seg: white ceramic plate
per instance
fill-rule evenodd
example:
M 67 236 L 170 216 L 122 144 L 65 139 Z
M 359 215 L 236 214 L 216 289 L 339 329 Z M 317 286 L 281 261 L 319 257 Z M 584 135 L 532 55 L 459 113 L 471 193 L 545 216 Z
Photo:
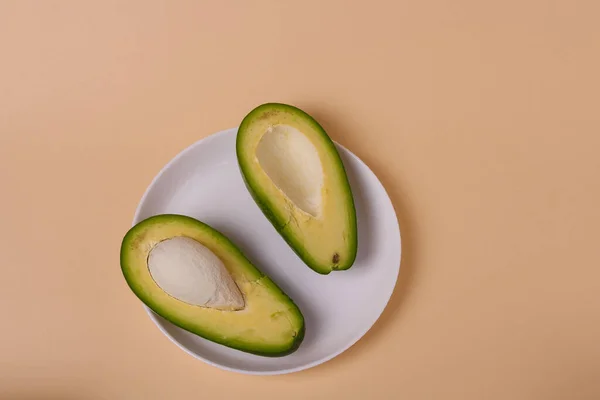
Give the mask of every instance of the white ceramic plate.
M 236 128 L 217 133 L 199 141 L 184 150 L 164 167 L 149 186 L 138 207 L 134 219 L 134 224 L 155 214 L 174 213 L 187 215 L 207 223 L 230 238 L 258 268 L 273 279 L 299 306 L 305 318 L 306 332 L 304 341 L 295 353 L 281 358 L 270 358 L 252 355 L 210 342 L 175 326 L 146 308 L 151 318 L 166 336 L 187 353 L 209 364 L 226 370 L 261 375 L 289 373 L 313 367 L 337 356 L 355 343 L 370 329 L 384 309 L 393 291 L 399 271 L 401 250 L 399 227 L 393 206 L 385 190 L 373 172 L 357 157 L 341 146 L 338 147 L 349 177 L 356 204 L 358 223 L 358 252 L 356 262 L 350 270 L 334 272 L 326 276 L 315 273 L 296 256 L 263 215 L 245 188 L 238 168 L 235 151 Z

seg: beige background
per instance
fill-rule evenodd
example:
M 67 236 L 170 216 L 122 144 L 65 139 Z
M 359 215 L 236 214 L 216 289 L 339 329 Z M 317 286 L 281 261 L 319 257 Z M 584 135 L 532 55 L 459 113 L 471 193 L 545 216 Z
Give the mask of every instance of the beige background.
M 296 399 L 367 398 L 368 392 L 381 399 L 600 399 L 600 156 L 600 7 L 598 1 L 329 1 L 147 2 L 21 1 L 0 1 L 0 271 L 0 399 L 168 399 L 191 398 Z M 224 372 L 203 364 L 177 349 L 154 327 L 121 277 L 117 251 L 140 197 L 157 171 L 184 147 L 213 132 L 237 125 L 248 110 L 266 101 L 291 102 L 314 114 L 334 138 L 370 164 L 391 194 L 402 227 L 404 248 L 400 279 L 390 305 L 372 331 L 345 354 L 322 366 L 287 377 L 251 377 Z

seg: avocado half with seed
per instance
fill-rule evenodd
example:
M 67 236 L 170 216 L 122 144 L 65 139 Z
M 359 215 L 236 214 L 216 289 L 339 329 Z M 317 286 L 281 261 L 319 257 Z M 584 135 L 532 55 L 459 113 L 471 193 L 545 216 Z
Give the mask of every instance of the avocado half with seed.
M 298 256 L 312 269 L 321 274 L 328 274 L 332 271 L 349 269 L 355 261 L 357 250 L 357 227 L 355 207 L 352 193 L 344 166 L 335 145 L 317 121 L 299 108 L 287 104 L 269 103 L 257 107 L 244 118 L 238 130 L 236 142 L 236 153 L 242 176 L 251 195 L 266 217 Z
M 246 352 L 264 356 L 283 356 L 294 352 L 303 340 L 305 328 L 303 315 L 298 307 L 274 282 L 255 267 L 229 239 L 211 227 L 193 218 L 180 215 L 158 215 L 141 221 L 129 230 L 122 242 L 120 257 L 122 271 L 127 283 L 136 296 L 157 314 L 181 328 L 214 342 Z

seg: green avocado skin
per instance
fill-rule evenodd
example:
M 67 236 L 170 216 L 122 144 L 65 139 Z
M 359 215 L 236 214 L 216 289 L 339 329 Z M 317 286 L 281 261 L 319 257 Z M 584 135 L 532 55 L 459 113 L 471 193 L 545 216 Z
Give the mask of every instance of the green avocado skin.
M 350 185 L 347 176 L 343 184 L 348 194 L 350 194 L 346 200 L 351 211 L 349 240 L 352 251 L 345 259 L 345 263 L 339 265 L 334 269 L 327 268 L 318 263 L 307 250 L 305 250 L 293 234 L 286 230 L 286 221 L 271 211 L 259 186 L 252 182 L 250 169 L 243 161 L 241 157 L 243 149 L 243 136 L 248 126 L 256 115 L 273 110 L 278 110 L 295 114 L 311 123 L 314 129 L 321 134 L 330 150 L 336 157 L 337 167 L 346 175 L 345 168 L 334 143 L 319 123 L 311 116 L 302 110 L 294 106 L 280 103 L 266 103 L 257 107 L 247 114 L 239 126 L 236 141 L 236 152 L 239 168 L 245 185 L 251 196 L 263 214 L 299 258 L 314 271 L 323 275 L 327 275 L 336 270 L 346 270 L 351 268 L 356 258 L 358 242 L 356 214 L 355 205 Z
M 248 260 L 237 246 L 221 233 L 208 225 L 191 217 L 177 214 L 161 214 L 146 219 L 133 226 L 123 238 L 120 253 L 121 270 L 128 286 L 136 296 L 140 300 L 156 314 L 183 329 L 213 342 L 248 353 L 266 357 L 283 357 L 296 351 L 304 339 L 305 333 L 305 325 L 304 318 L 300 310 L 290 297 L 285 294 L 270 278 L 265 275 Z M 208 232 L 219 240 L 221 245 L 226 247 L 231 252 L 243 258 L 254 271 L 256 278 L 260 280 L 262 285 L 268 285 L 284 299 L 290 309 L 294 311 L 301 321 L 301 327 L 289 345 L 285 347 L 268 345 L 252 346 L 240 340 L 228 340 L 197 328 L 183 321 L 173 317 L 169 310 L 154 302 L 151 294 L 144 290 L 137 283 L 128 266 L 128 252 L 132 249 L 139 232 L 144 230 L 148 225 L 165 222 L 175 222 L 191 225 L 195 228 Z

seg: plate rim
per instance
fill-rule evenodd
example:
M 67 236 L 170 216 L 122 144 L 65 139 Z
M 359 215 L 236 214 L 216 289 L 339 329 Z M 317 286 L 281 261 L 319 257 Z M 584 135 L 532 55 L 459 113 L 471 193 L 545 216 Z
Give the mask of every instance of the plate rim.
M 309 369 L 325 363 L 345 352 L 359 341 L 372 329 L 388 306 L 392 296 L 397 287 L 402 261 L 402 237 L 400 225 L 395 207 L 383 183 L 366 163 L 349 149 L 332 139 L 335 145 L 341 148 L 370 172 L 377 180 L 384 192 L 386 200 L 390 205 L 395 217 L 395 227 L 398 233 L 398 259 L 394 284 L 381 310 L 365 330 L 360 332 L 339 350 L 317 360 L 295 367 L 264 371 L 231 367 L 215 362 L 192 351 L 182 344 L 165 329 L 155 313 L 146 304 L 142 305 L 149 317 L 159 330 L 166 337 L 179 348 L 192 357 L 212 366 L 222 370 L 248 375 L 267 376 L 289 374 Z M 132 222 L 132 227 L 140 221 L 140 214 L 148 196 L 158 181 L 166 171 L 180 159 L 197 147 L 219 136 L 224 136 L 230 133 L 237 134 L 238 126 L 218 131 L 201 138 L 181 150 L 164 165 L 153 178 L 145 190 L 136 207 Z M 164 322 L 171 324 L 168 320 Z

